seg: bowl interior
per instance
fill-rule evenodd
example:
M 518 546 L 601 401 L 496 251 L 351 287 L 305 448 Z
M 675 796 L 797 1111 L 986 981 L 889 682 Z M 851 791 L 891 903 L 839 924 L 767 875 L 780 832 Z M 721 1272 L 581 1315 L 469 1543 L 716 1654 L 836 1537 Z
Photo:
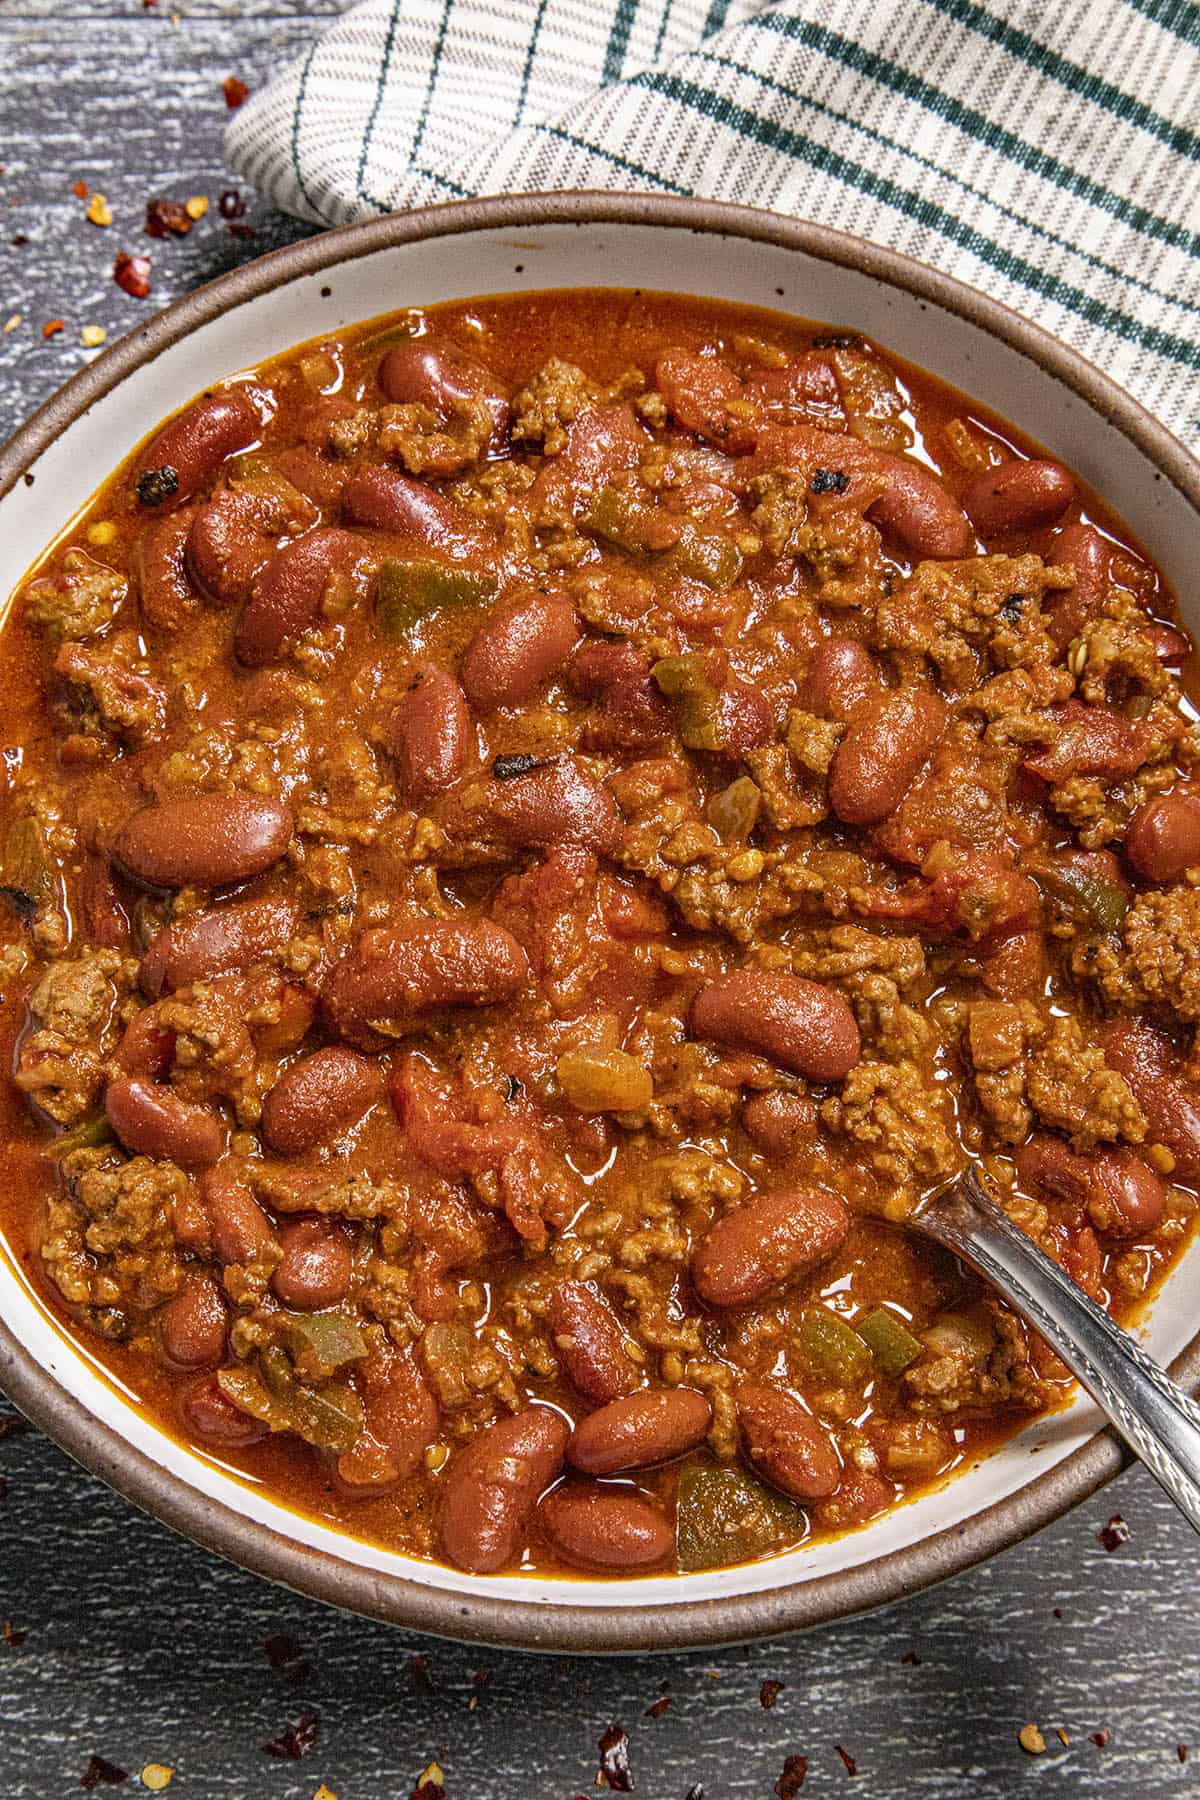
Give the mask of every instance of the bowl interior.
M 655 220 L 535 219 L 387 242 L 377 226 L 299 247 L 311 266 L 276 258 L 191 301 L 187 329 L 159 331 L 160 347 L 72 419 L 0 501 L 0 596 L 5 595 L 109 469 L 160 419 L 204 386 L 302 339 L 395 308 L 493 292 L 564 286 L 652 287 L 761 305 L 856 327 L 1010 417 L 1106 495 L 1150 550 L 1180 595 L 1186 623 L 1200 630 L 1200 613 L 1186 576 L 1200 563 L 1200 518 L 1189 499 L 1115 417 L 1111 391 L 1086 397 L 1065 378 L 1040 366 L 1031 347 L 1001 340 L 960 301 L 886 280 L 864 255 L 855 266 L 813 233 L 808 249 L 762 237 Z M 849 1610 L 904 1585 L 905 1552 L 1011 1498 L 1080 1449 L 1097 1430 L 1098 1414 L 1087 1401 L 1033 1424 L 993 1456 L 863 1531 L 737 1570 L 619 1584 L 523 1576 L 479 1580 L 362 1543 L 292 1513 L 211 1459 L 166 1440 L 132 1408 L 117 1387 L 57 1330 L 7 1258 L 0 1255 L 0 1375 L 26 1393 L 32 1362 L 103 1427 L 107 1451 L 86 1457 L 79 1428 L 59 1431 L 75 1452 L 110 1472 L 114 1439 L 140 1452 L 174 1491 L 181 1482 L 204 1506 L 166 1506 L 134 1470 L 115 1471 L 118 1483 L 212 1544 L 305 1586 L 302 1561 L 282 1570 L 230 1543 L 229 1520 L 254 1523 L 308 1555 L 319 1551 L 382 1582 L 372 1605 L 356 1587 L 351 1603 L 450 1633 L 538 1641 L 510 1621 L 501 1633 L 483 1619 L 471 1597 L 572 1608 L 572 1626 L 539 1628 L 545 1642 L 588 1641 L 577 1611 L 613 1616 L 635 1600 L 640 1615 L 693 1602 L 711 1603 L 780 1590 L 888 1562 L 890 1579 L 844 1585 L 824 1612 Z M 1152 1352 L 1167 1363 L 1184 1350 L 1195 1330 L 1193 1293 L 1200 1274 L 1200 1246 L 1195 1244 L 1163 1289 L 1143 1335 Z M 680 1643 L 736 1633 L 701 1624 L 642 1631 L 640 1640 Z M 1049 1513 L 1009 1507 L 984 1550 L 1011 1539 Z M 440 1613 L 386 1598 L 398 1578 L 437 1599 Z M 796 1622 L 763 1609 L 739 1612 L 754 1627 Z M 116 375 L 135 352 L 127 343 L 108 366 Z M 1116 1464 L 1108 1451 L 1090 1473 L 1091 1484 Z M 913 1565 L 914 1584 L 943 1571 Z M 53 1406 L 38 1409 L 53 1431 Z M 332 1577 L 320 1591 L 338 1597 Z

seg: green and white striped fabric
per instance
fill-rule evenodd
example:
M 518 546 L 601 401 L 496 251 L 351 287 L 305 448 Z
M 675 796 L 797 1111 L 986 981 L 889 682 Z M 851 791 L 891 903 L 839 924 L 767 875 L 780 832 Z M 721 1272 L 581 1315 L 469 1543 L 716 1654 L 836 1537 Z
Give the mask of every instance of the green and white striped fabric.
M 439 200 L 500 192 L 595 187 L 695 194 L 762 206 L 849 230 L 956 275 L 1043 324 L 1121 381 L 1186 441 L 1200 443 L 1200 29 L 1200 0 L 782 0 L 365 0 L 236 114 L 226 141 L 230 163 L 283 208 L 318 223 L 344 223 Z

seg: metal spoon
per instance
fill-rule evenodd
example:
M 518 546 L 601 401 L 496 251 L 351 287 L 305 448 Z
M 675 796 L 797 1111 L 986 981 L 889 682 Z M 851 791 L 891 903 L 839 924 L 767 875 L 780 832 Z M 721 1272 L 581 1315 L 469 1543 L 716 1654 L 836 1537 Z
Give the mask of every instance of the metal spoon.
M 1192 1524 L 1200 1532 L 1200 1409 L 1139 1345 L 1007 1216 L 990 1196 L 978 1171 L 972 1168 L 919 1209 L 909 1223 L 971 1265 L 1040 1334 L 1091 1395 L 1112 1424 Z

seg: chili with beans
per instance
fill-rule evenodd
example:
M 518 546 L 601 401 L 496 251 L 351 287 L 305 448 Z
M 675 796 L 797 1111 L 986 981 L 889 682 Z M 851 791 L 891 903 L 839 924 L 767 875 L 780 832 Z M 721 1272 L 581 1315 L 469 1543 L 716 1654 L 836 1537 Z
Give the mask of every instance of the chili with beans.
M 481 1573 L 525 1567 L 616 1575 L 732 1564 L 865 1522 L 1062 1400 L 1067 1373 L 1017 1319 L 949 1258 L 904 1233 L 906 1215 L 973 1155 L 991 1167 L 1013 1217 L 1101 1303 L 1128 1314 L 1186 1240 L 1200 1168 L 1200 788 L 1181 637 L 1160 579 L 1115 518 L 1068 472 L 968 400 L 860 338 L 778 316 L 664 295 L 591 292 L 505 297 L 402 314 L 300 347 L 198 398 L 125 463 L 20 587 L 5 634 L 2 1027 L 15 1075 L 3 1098 L 3 1229 L 37 1289 L 162 1424 L 303 1508 L 380 1542 Z

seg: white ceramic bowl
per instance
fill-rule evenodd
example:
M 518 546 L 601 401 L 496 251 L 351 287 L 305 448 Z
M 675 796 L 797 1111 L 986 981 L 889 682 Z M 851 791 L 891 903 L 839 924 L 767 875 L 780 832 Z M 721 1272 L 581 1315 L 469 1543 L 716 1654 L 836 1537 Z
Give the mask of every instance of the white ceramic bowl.
M 298 341 L 395 308 L 499 291 L 579 286 L 663 289 L 760 305 L 853 326 L 995 408 L 1068 463 L 1113 502 L 1178 589 L 1192 631 L 1200 630 L 1191 577 L 1200 562 L 1200 468 L 1176 441 L 1095 370 L 996 303 L 904 259 L 820 228 L 716 204 L 614 195 L 554 195 L 454 204 L 328 234 L 256 261 L 167 310 L 77 375 L 0 453 L 0 597 L 6 594 L 109 470 L 164 416 L 205 386 Z M 132 1408 L 117 1386 L 60 1332 L 4 1254 L 0 1253 L 0 1382 L 25 1412 L 78 1459 L 142 1506 L 211 1548 L 303 1592 L 423 1631 L 528 1648 L 601 1651 L 665 1649 L 769 1634 L 841 1616 L 918 1589 L 1019 1539 L 1092 1491 L 1120 1467 L 1121 1454 L 1088 1402 L 1032 1424 L 991 1457 L 862 1531 L 735 1570 L 618 1583 L 511 1576 L 481 1579 L 373 1547 L 294 1513 L 208 1457 L 168 1440 Z M 1200 1378 L 1200 1338 L 1194 1337 L 1200 1244 L 1166 1283 L 1144 1334 L 1150 1350 L 1191 1386 Z

